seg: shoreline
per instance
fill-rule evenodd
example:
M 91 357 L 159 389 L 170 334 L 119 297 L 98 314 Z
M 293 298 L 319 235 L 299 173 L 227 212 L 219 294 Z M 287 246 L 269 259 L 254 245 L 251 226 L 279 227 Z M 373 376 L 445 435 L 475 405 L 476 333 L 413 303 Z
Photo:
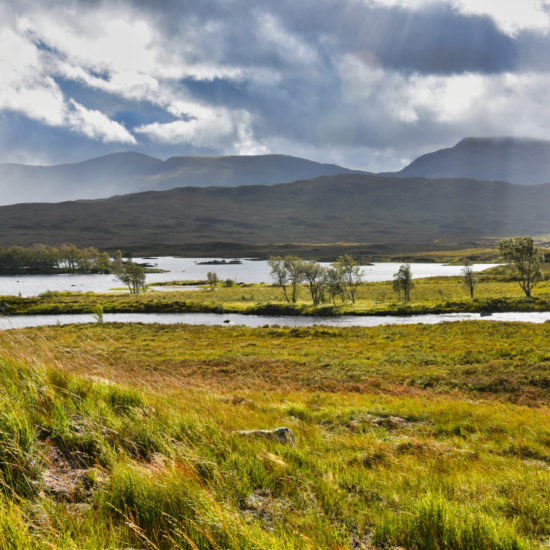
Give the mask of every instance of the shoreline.
M 468 301 L 448 301 L 432 305 L 412 304 L 392 304 L 384 308 L 352 308 L 348 306 L 332 305 L 315 306 L 304 304 L 266 303 L 241 307 L 231 304 L 219 304 L 188 300 L 165 302 L 143 301 L 133 298 L 122 304 L 112 303 L 112 296 L 92 295 L 84 297 L 85 301 L 78 302 L 60 301 L 52 303 L 41 303 L 40 298 L 22 298 L 11 296 L 0 296 L 0 314 L 7 317 L 25 315 L 49 315 L 95 313 L 100 306 L 105 313 L 215 313 L 276 316 L 325 317 L 355 316 L 360 317 L 383 316 L 410 316 L 428 314 L 471 313 L 487 314 L 505 312 L 539 312 L 550 311 L 550 300 L 538 298 L 499 298 Z

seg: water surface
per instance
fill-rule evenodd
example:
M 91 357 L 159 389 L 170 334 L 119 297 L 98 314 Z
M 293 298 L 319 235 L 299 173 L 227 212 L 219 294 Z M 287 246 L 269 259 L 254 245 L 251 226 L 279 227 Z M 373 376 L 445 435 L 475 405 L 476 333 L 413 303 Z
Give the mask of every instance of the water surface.
M 241 264 L 227 265 L 199 265 L 199 262 L 210 261 L 217 258 L 190 258 L 161 257 L 152 259 L 135 258 L 135 262 L 147 262 L 167 271 L 163 273 L 147 274 L 147 283 L 164 282 L 179 280 L 206 280 L 208 271 L 215 272 L 220 280 L 232 279 L 236 282 L 253 283 L 268 283 L 272 281 L 267 261 L 256 261 L 243 259 Z M 87 275 L 69 274 L 59 274 L 57 275 L 28 275 L 0 276 L 0 295 L 8 295 L 35 296 L 47 291 L 104 292 L 123 285 L 113 274 L 92 274 Z M 413 278 L 461 275 L 463 267 L 459 265 L 452 266 L 434 263 L 412 263 L 411 267 Z M 371 266 L 362 266 L 364 281 L 375 282 L 391 280 L 401 264 L 397 263 L 377 263 Z M 495 264 L 474 264 L 473 269 L 479 272 Z
M 104 315 L 105 322 L 210 325 L 210 326 L 223 325 L 227 326 L 240 325 L 251 327 L 259 327 L 267 325 L 275 325 L 287 327 L 301 327 L 318 325 L 336 327 L 346 327 L 350 326 L 371 327 L 383 325 L 428 324 L 477 320 L 540 323 L 550 321 L 550 312 L 504 312 L 482 317 L 479 313 L 458 313 L 403 316 L 351 316 L 329 317 L 299 316 L 274 316 L 231 314 L 199 313 L 117 313 Z M 43 315 L 0 317 L 0 330 L 51 325 L 81 324 L 96 322 L 92 314 L 64 314 L 60 315 Z

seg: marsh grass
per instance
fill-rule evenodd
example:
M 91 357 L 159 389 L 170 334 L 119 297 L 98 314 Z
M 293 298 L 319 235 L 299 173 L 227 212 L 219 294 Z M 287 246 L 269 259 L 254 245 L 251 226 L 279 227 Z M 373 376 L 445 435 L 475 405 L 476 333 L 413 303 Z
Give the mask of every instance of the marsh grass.
M 297 304 L 290 304 L 286 302 L 280 289 L 270 284 L 240 284 L 232 286 L 218 285 L 213 291 L 202 286 L 189 291 L 184 284 L 180 290 L 168 292 L 150 292 L 137 296 L 126 293 L 106 294 L 60 292 L 49 292 L 37 297 L 24 298 L 12 296 L 1 298 L 10 315 L 29 314 L 96 313 L 101 310 L 105 313 L 154 313 L 182 313 L 186 312 L 235 313 L 273 315 L 308 315 L 331 316 L 347 314 L 352 315 L 399 315 L 431 313 L 511 311 L 546 311 L 550 309 L 550 280 L 546 280 L 537 285 L 532 299 L 526 299 L 519 285 L 505 268 L 495 267 L 479 275 L 479 283 L 476 287 L 474 300 L 470 299 L 461 277 L 436 277 L 416 280 L 409 303 L 400 302 L 393 291 L 391 282 L 364 283 L 359 287 L 356 304 L 336 302 L 313 306 L 305 285 L 300 285 Z M 550 266 L 545 266 L 548 273 Z
M 528 408 L 505 389 L 517 378 L 526 380 L 537 365 L 549 361 L 548 328 L 507 324 L 495 329 L 485 323 L 465 323 L 452 327 L 383 327 L 379 329 L 271 329 L 98 325 L 7 331 L 0 335 L 0 381 L 2 453 L 0 475 L 0 548 L 92 548 L 289 549 L 401 547 L 423 549 L 441 548 L 510 549 L 537 548 L 550 536 L 550 416 L 547 391 L 539 392 Z M 235 430 L 289 425 L 297 437 L 296 449 L 268 440 L 242 438 Z M 467 386 L 460 369 L 496 370 L 503 383 L 484 393 Z M 402 378 L 427 377 L 426 367 L 434 386 L 407 385 Z M 327 370 L 335 381 L 329 392 L 321 384 Z M 361 380 L 361 390 L 349 391 L 348 378 Z M 419 350 L 420 342 L 432 344 Z

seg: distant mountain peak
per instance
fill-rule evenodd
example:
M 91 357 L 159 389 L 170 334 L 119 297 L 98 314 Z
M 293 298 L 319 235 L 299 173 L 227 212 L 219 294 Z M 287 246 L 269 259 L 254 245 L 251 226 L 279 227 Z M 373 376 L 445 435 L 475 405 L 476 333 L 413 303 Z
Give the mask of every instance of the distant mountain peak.
M 423 155 L 395 175 L 401 177 L 422 177 L 434 179 L 445 178 L 467 178 L 483 181 L 506 181 L 512 183 L 532 185 L 550 182 L 550 140 L 504 136 L 496 137 L 467 137 L 461 140 L 454 146 Z

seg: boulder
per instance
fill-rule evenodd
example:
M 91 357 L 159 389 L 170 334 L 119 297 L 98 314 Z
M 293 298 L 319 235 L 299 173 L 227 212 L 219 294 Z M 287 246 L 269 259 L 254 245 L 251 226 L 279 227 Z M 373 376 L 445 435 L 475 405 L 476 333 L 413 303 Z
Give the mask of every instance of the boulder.
M 295 436 L 291 429 L 287 427 L 279 427 L 272 429 L 244 430 L 238 430 L 234 433 L 244 436 L 256 438 L 263 438 L 272 440 L 282 444 L 290 445 L 296 448 L 296 443 Z

